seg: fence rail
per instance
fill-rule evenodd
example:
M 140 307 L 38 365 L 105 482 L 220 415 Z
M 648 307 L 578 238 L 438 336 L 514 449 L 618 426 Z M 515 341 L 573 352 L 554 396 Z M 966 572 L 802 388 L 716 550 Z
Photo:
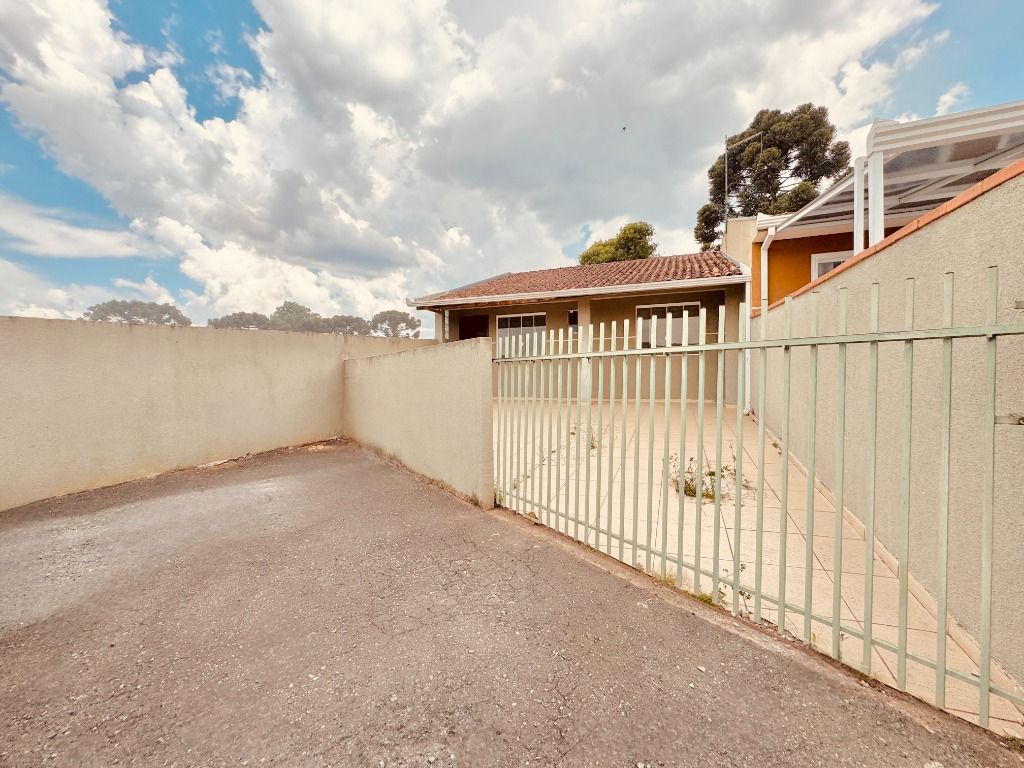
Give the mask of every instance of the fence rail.
M 716 337 L 709 341 L 707 309 L 699 309 L 697 339 L 689 339 L 689 313 L 684 313 L 678 339 L 671 314 L 659 338 L 659 318 L 638 319 L 632 337 L 629 319 L 580 329 L 498 339 L 495 359 L 496 485 L 498 503 L 756 622 L 767 622 L 861 671 L 963 715 L 965 711 L 983 725 L 1019 721 L 1024 704 L 1021 688 L 992 660 L 994 458 L 995 423 L 1020 423 L 995 411 L 998 339 L 1024 335 L 1024 324 L 997 323 L 998 272 L 988 270 L 985 324 L 953 325 L 954 277 L 944 278 L 942 327 L 915 329 L 914 280 L 907 280 L 904 329 L 879 331 L 879 285 L 870 291 L 869 332 L 847 333 L 847 291 L 839 291 L 835 334 L 820 335 L 818 297 L 811 296 L 810 333 L 798 338 L 792 334 L 793 300 L 785 303 L 782 337 L 767 338 L 767 317 L 762 313 L 762 339 L 740 338 L 727 341 L 725 307 L 719 307 Z M 978 620 L 969 632 L 952 616 L 949 591 L 950 484 L 956 449 L 951 436 L 954 341 L 974 339 L 984 343 L 982 439 Z M 912 574 L 911 482 L 919 468 L 913 445 L 915 350 L 928 343 L 941 345 L 941 366 L 936 383 L 941 423 L 937 460 L 936 546 L 933 589 L 926 590 Z M 897 344 L 903 351 L 899 498 L 882 498 L 877 494 L 879 347 Z M 829 350 L 829 371 L 834 370 L 835 421 L 818 422 L 820 350 Z M 865 388 L 868 417 L 852 438 L 847 423 L 848 386 L 854 381 Z M 850 487 L 847 448 L 855 440 L 868 448 L 867 467 L 856 488 Z M 899 517 L 898 536 L 884 545 L 877 539 L 876 513 L 883 508 Z M 834 476 L 819 477 L 817 448 L 824 430 L 831 436 Z M 800 457 L 793 454 L 793 408 L 806 420 L 806 440 Z M 778 403 L 769 402 L 769 353 L 782 377 Z M 848 355 L 854 347 L 867 347 L 867 370 L 848 371 Z M 765 412 L 770 404 L 782 410 L 777 437 L 767 430 Z M 741 408 L 753 377 L 756 420 Z M 804 397 L 793 402 L 794 369 L 799 371 Z M 665 343 L 647 349 L 642 338 Z M 758 375 L 747 376 L 754 356 Z

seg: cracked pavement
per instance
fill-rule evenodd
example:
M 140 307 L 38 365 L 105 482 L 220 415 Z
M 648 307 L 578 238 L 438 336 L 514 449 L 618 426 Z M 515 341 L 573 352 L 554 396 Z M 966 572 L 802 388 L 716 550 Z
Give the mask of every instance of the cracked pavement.
M 122 765 L 473 766 L 566 765 L 1021 766 L 1024 761 L 992 735 L 891 691 L 876 690 L 823 659 L 709 608 L 510 513 L 481 511 L 354 446 L 337 442 L 282 451 L 37 503 L 0 515 L 0 765 Z

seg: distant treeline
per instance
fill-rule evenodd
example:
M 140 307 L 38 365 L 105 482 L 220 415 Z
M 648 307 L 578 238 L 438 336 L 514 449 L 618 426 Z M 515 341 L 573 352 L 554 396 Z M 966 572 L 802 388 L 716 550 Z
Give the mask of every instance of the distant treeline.
M 323 316 L 296 302 L 286 301 L 269 316 L 254 312 L 238 312 L 208 320 L 208 326 L 216 328 L 318 332 L 354 335 L 419 338 L 421 321 L 407 312 L 392 310 L 378 312 L 369 320 L 358 316 L 348 315 Z M 172 304 L 137 301 L 112 300 L 88 307 L 82 317 L 94 321 L 190 326 L 193 322 Z
M 253 312 L 238 312 L 209 320 L 208 324 L 215 328 L 224 328 L 318 332 L 368 336 L 408 337 L 419 338 L 421 321 L 408 313 L 395 310 L 378 311 L 370 320 L 352 315 L 339 315 L 324 317 L 304 306 L 295 302 L 288 301 L 281 305 L 269 316 Z

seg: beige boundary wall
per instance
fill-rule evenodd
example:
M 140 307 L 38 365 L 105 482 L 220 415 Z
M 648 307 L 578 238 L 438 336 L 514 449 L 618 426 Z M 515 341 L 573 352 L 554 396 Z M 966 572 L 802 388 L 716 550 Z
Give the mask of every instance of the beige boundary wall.
M 57 495 L 93 488 L 261 451 L 336 437 L 342 434 L 342 360 L 434 345 L 433 341 L 297 333 L 183 328 L 0 317 L 0 510 Z
M 1024 323 L 1024 242 L 1024 176 L 1017 176 L 886 247 L 873 256 L 817 286 L 821 334 L 837 333 L 838 290 L 847 288 L 850 333 L 867 332 L 871 283 L 880 284 L 880 330 L 901 330 L 904 326 L 906 278 L 915 278 L 917 328 L 941 327 L 944 273 L 955 272 L 955 325 L 985 325 L 987 267 L 999 266 L 998 322 Z M 949 603 L 951 615 L 977 637 L 980 611 L 980 530 L 983 472 L 984 340 L 972 339 L 953 342 L 949 571 Z M 1020 681 L 1024 674 L 1024 426 L 995 425 L 995 453 L 993 657 Z M 910 553 L 910 573 L 930 594 L 935 595 L 940 427 L 941 342 L 919 342 L 914 351 Z M 879 344 L 876 534 L 891 554 L 898 551 L 903 415 L 903 344 Z M 848 350 L 845 481 L 845 507 L 863 520 L 868 459 L 867 345 L 853 345 Z M 816 476 L 827 489 L 835 487 L 836 348 L 819 351 L 817 411 Z M 1024 336 L 998 340 L 996 415 L 1024 414 Z M 808 440 L 808 349 L 798 347 L 792 352 L 791 446 L 796 459 L 806 461 Z M 769 353 L 765 419 L 768 430 L 781 434 L 782 384 L 781 351 Z M 808 336 L 812 293 L 797 295 L 792 302 L 794 336 Z M 784 329 L 781 306 L 768 312 L 769 337 L 780 338 Z M 758 353 L 752 353 L 752 381 L 756 389 Z M 760 338 L 759 320 L 755 320 L 753 338 Z
M 452 490 L 487 509 L 494 505 L 491 373 L 491 342 L 486 337 L 368 358 L 346 360 L 344 364 L 343 389 L 344 434 L 401 462 L 414 471 L 440 482 Z

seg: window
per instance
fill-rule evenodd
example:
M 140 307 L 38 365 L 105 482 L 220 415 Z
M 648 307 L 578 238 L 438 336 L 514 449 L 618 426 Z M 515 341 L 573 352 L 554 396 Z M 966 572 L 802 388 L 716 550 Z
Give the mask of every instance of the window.
M 839 252 L 835 252 L 812 254 L 811 261 L 811 279 L 814 280 L 821 277 L 837 267 L 852 256 L 852 251 L 843 251 Z
M 537 314 L 505 315 L 497 317 L 497 327 L 499 350 L 504 343 L 504 339 L 508 338 L 513 354 L 519 350 L 519 339 L 523 338 L 526 351 L 535 351 L 540 349 L 541 338 L 544 334 L 546 327 L 546 315 L 542 313 Z
M 674 304 L 638 306 L 636 310 L 637 325 L 640 330 L 640 340 L 642 348 L 651 348 L 651 318 L 657 318 L 656 340 L 654 346 L 666 346 L 667 338 L 668 318 L 671 317 L 671 339 L 674 346 L 682 345 L 684 312 L 688 322 L 688 340 L 690 344 L 701 343 L 699 336 L 699 312 L 700 306 L 698 302 L 687 302 Z
M 569 310 L 567 313 L 567 323 L 568 327 L 573 328 L 578 327 L 578 310 Z
M 463 315 L 458 318 L 459 339 L 464 340 L 489 336 L 489 317 L 486 315 Z

